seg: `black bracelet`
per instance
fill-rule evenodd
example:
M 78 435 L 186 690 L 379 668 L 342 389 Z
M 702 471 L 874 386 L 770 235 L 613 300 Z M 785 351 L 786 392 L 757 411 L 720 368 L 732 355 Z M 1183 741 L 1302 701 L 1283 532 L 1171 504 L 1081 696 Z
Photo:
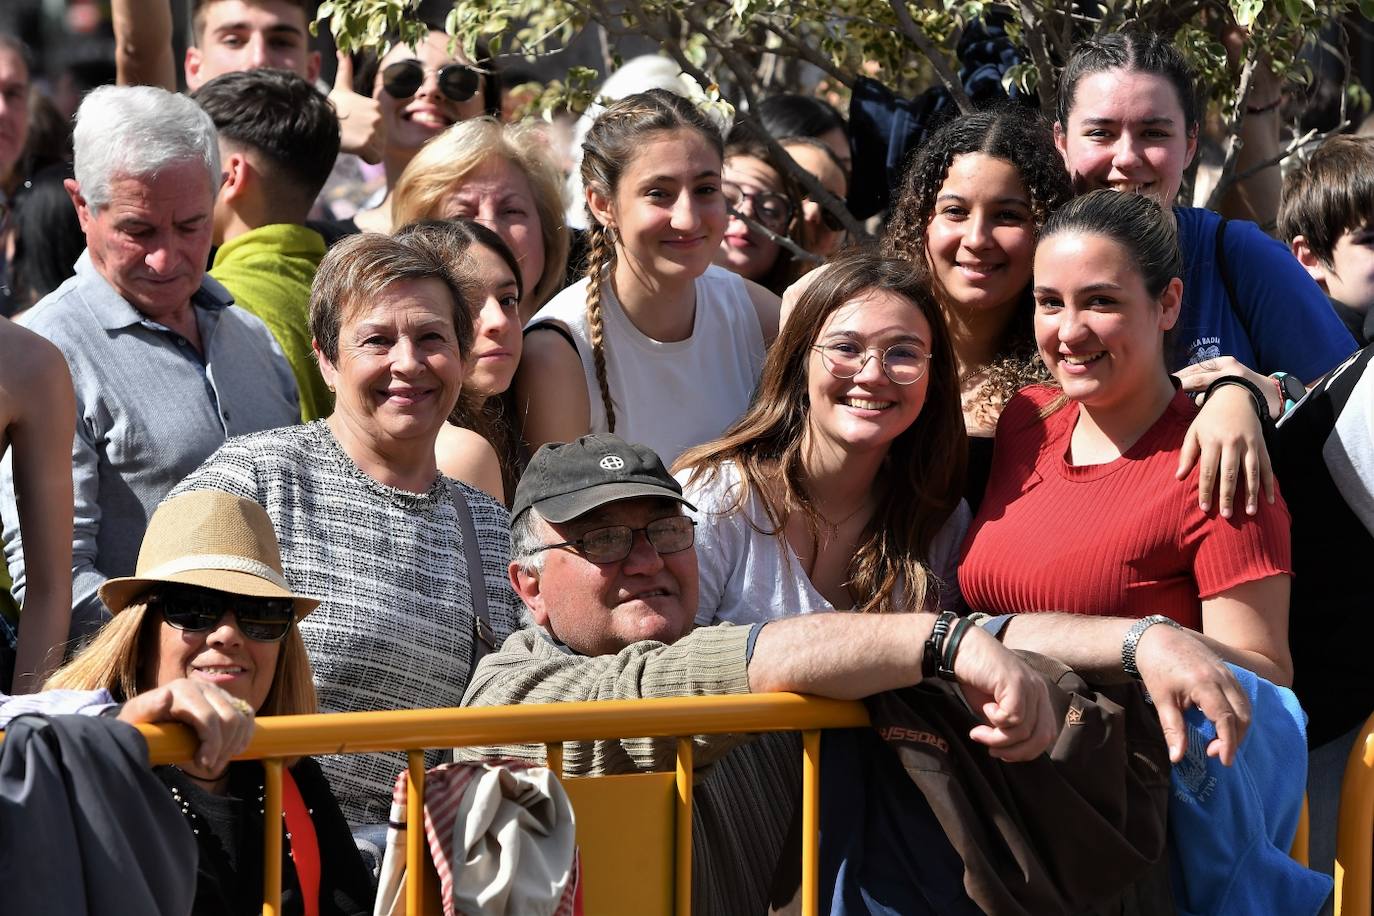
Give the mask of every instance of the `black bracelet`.
M 1216 389 L 1229 385 L 1244 387 L 1251 395 L 1262 426 L 1272 425 L 1273 420 L 1270 413 L 1266 394 L 1254 383 L 1243 376 L 1227 375 L 1214 379 L 1207 387 L 1204 393 L 1204 403 L 1209 400 Z
M 954 665 L 958 650 L 965 635 L 973 625 L 967 618 L 959 618 L 955 623 L 948 637 L 941 658 L 940 666 L 937 671 L 939 677 L 946 680 L 955 680 Z
M 1283 96 L 1280 95 L 1269 103 L 1257 106 L 1247 104 L 1245 109 L 1248 114 L 1253 115 L 1262 114 L 1277 109 L 1283 102 Z
M 949 611 L 944 611 L 938 614 L 929 637 L 925 642 L 921 668 L 923 679 L 938 676 L 945 648 L 945 641 L 951 627 L 961 618 Z

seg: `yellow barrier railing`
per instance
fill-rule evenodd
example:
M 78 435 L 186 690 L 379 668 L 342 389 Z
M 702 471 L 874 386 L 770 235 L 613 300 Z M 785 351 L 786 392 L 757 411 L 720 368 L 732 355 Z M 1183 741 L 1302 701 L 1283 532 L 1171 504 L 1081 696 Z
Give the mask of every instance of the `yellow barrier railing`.
M 1374 716 L 1370 716 L 1360 732 L 1348 757 L 1341 790 L 1335 870 L 1335 913 L 1339 916 L 1371 916 L 1371 882 L 1374 878 Z
M 423 827 L 424 749 L 523 743 L 548 744 L 550 767 L 561 774 L 561 742 L 636 737 L 677 738 L 677 803 L 674 907 L 680 916 L 691 913 L 692 742 L 688 735 L 798 731 L 803 733 L 803 811 L 802 912 L 808 916 L 818 913 L 818 876 L 819 729 L 865 726 L 869 719 L 862 704 L 782 693 L 753 695 L 572 703 L 468 709 L 433 709 L 260 718 L 250 745 L 236 759 L 263 759 L 265 768 L 264 916 L 280 914 L 281 872 L 281 758 L 309 755 L 391 751 L 409 751 L 409 781 L 407 799 L 407 915 L 421 914 L 427 851 Z M 189 760 L 196 745 L 191 730 L 179 725 L 139 725 L 148 742 L 150 762 L 158 764 Z

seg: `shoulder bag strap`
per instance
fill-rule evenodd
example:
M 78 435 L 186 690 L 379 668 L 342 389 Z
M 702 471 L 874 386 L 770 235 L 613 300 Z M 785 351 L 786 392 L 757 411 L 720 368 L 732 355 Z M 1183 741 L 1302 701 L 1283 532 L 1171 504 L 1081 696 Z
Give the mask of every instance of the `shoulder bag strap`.
M 1215 260 L 1219 274 L 1225 288 L 1231 309 L 1237 316 L 1241 315 L 1235 286 L 1224 251 L 1224 240 L 1228 219 L 1222 216 L 1217 227 L 1215 239 Z
M 467 500 L 458 485 L 450 483 L 448 488 L 453 501 L 462 536 L 466 569 L 472 603 L 474 631 L 470 666 L 467 677 L 469 683 L 479 660 L 495 648 L 495 634 L 490 622 L 487 595 L 476 529 Z

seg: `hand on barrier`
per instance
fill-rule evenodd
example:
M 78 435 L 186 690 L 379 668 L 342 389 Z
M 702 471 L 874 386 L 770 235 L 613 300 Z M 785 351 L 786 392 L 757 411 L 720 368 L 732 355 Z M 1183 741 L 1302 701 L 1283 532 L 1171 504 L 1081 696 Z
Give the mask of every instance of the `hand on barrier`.
M 990 755 L 1000 760 L 1014 762 L 1034 759 L 1049 748 L 1057 736 L 1058 722 L 1051 706 L 1045 681 L 1016 655 L 976 625 L 967 632 L 954 661 L 954 672 L 969 705 L 987 718 L 987 724 L 977 726 L 969 732 L 972 739 L 988 747 Z
M 254 714 L 250 705 L 213 684 L 186 678 L 182 678 L 137 695 L 123 705 L 118 718 L 131 724 L 177 722 L 187 725 L 194 730 L 200 743 L 193 764 L 182 767 L 188 774 L 201 779 L 217 779 L 232 758 L 248 745 L 254 731 Z
M 1144 685 L 1150 693 L 1159 716 L 1172 763 L 1182 761 L 1188 742 L 1183 713 L 1196 705 L 1216 727 L 1217 737 L 1208 744 L 1207 754 L 1230 766 L 1252 718 L 1247 695 L 1220 656 L 1190 631 L 1155 625 L 1144 632 L 1136 649 L 1136 662 Z

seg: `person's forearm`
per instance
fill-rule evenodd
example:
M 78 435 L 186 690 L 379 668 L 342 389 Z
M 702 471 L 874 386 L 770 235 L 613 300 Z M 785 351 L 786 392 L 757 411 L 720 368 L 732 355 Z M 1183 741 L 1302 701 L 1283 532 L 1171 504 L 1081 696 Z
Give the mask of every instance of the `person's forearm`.
M 31 583 L 20 618 L 12 693 L 20 695 L 38 691 L 42 684 L 63 659 L 63 647 L 67 640 L 71 620 L 70 583 L 68 578 L 66 589 L 40 589 L 36 583 Z
M 1081 674 L 1102 682 L 1115 682 L 1128 680 L 1122 669 L 1121 650 L 1126 633 L 1135 621 L 1127 618 L 1101 617 L 1062 613 L 1022 613 L 1013 617 L 1002 630 L 1001 640 L 1008 649 L 1034 652 L 1057 659 Z
M 936 617 L 930 613 L 871 615 L 836 612 L 806 615 L 774 621 L 760 630 L 749 666 L 749 684 L 752 692 L 793 691 L 840 699 L 859 699 L 875 693 L 917 684 L 920 680 L 925 640 L 930 636 Z
M 111 0 L 111 15 L 114 34 L 117 81 L 118 85 L 152 85 L 172 91 L 177 91 L 176 65 L 174 60 L 172 42 L 173 20 L 170 4 L 165 0 Z
M 1101 683 L 1122 682 L 1129 679 L 1122 669 L 1122 650 L 1126 634 L 1137 619 L 1114 617 L 1097 617 L 1060 613 L 1023 613 L 1015 616 L 1002 631 L 1002 642 L 1009 649 L 1034 652 L 1055 658 L 1081 674 Z M 1248 669 L 1276 684 L 1285 685 L 1291 682 L 1291 675 L 1286 674 L 1279 663 L 1256 651 L 1237 649 L 1197 631 L 1186 630 L 1224 660 Z M 1142 644 L 1151 636 L 1148 629 L 1141 639 Z

